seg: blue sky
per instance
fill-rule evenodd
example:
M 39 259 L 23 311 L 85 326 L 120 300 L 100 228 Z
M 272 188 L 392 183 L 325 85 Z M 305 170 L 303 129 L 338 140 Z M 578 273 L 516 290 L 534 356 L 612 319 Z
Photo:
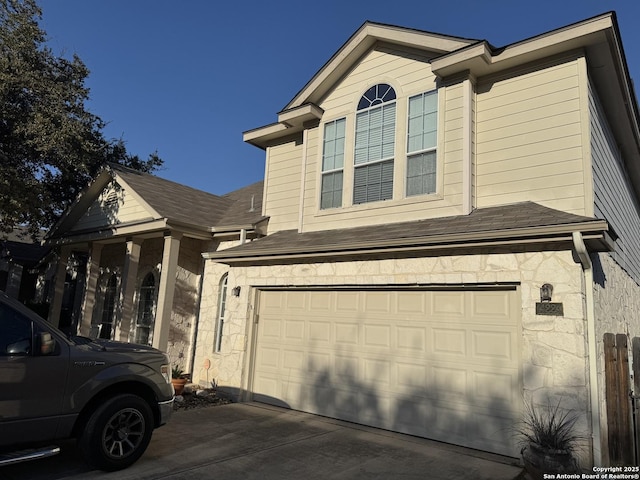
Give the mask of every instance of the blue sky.
M 144 157 L 156 150 L 166 163 L 159 176 L 216 194 L 223 194 L 262 179 L 264 171 L 264 151 L 242 142 L 242 132 L 274 122 L 278 113 L 320 68 L 366 20 L 475 39 L 484 39 L 499 47 L 615 9 L 631 75 L 640 86 L 640 0 L 460 0 L 454 2 L 387 0 L 306 2 L 298 0 L 233 0 L 38 0 L 43 12 L 43 26 L 54 54 L 68 56 L 76 52 L 92 72 L 86 83 L 92 92 L 88 108 L 109 123 L 105 132 L 109 138 L 124 138 L 129 152 Z

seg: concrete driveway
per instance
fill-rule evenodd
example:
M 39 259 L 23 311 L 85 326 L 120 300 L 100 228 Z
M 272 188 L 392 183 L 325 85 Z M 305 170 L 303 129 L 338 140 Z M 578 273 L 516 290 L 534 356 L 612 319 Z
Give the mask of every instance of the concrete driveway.
M 245 403 L 176 412 L 169 424 L 155 431 L 150 445 L 144 456 L 128 470 L 111 473 L 92 471 L 84 465 L 73 443 L 63 444 L 63 452 L 58 456 L 39 461 L 0 468 L 0 480 L 115 479 L 119 480 L 166 479 L 298 479 L 431 479 L 514 480 L 520 476 L 522 469 L 509 463 L 514 460 L 418 438 L 384 431 L 257 403 Z

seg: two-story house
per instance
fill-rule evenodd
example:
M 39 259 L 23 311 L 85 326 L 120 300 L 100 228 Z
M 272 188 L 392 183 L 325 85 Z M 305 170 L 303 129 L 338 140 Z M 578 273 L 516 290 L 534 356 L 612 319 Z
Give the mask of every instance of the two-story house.
M 245 132 L 244 140 L 266 152 L 262 214 L 269 219 L 265 236 L 232 247 L 206 252 L 193 380 L 213 382 L 245 398 L 517 457 L 512 427 L 522 416 L 523 402 L 544 403 L 548 397 L 582 413 L 578 426 L 589 438 L 584 461 L 607 462 L 603 335 L 608 332 L 640 336 L 640 135 L 638 110 L 614 13 L 606 14 L 498 48 L 486 42 L 366 22 L 277 114 L 277 122 Z

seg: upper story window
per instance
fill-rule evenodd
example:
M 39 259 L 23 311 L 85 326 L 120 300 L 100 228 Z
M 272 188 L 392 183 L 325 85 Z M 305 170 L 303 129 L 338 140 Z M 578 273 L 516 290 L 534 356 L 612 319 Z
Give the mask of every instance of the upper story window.
M 343 174 L 344 158 L 345 123 L 346 123 L 345 117 L 325 124 L 323 148 L 322 167 L 321 209 L 340 207 L 342 206 Z
M 438 182 L 438 129 L 438 90 L 398 97 L 393 87 L 388 84 L 377 84 L 366 91 L 359 99 L 355 114 L 325 122 L 321 145 L 322 151 L 319 204 L 320 210 L 352 206 L 394 198 L 394 181 L 404 183 L 395 187 L 396 201 L 436 193 Z M 402 117 L 397 121 L 398 111 Z
M 396 94 L 393 88 L 387 84 L 378 84 L 367 90 L 358 103 L 358 111 L 356 115 L 355 149 L 354 156 L 354 182 L 353 203 L 357 204 L 390 199 L 393 195 L 393 181 L 396 115 Z
M 406 196 L 434 193 L 436 189 L 436 158 L 437 136 L 437 91 L 433 91 L 417 95 L 409 98 L 408 113 L 406 189 Z

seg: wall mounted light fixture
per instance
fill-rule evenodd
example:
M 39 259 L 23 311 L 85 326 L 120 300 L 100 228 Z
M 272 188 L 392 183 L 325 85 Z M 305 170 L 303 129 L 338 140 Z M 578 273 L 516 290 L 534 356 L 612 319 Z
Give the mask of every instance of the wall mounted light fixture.
M 234 297 L 238 297 L 240 296 L 241 288 L 240 286 L 237 286 L 232 289 L 232 294 Z
M 540 287 L 540 296 L 541 302 L 551 302 L 552 298 L 553 289 L 553 285 L 549 284 L 550 283 L 546 283 Z

